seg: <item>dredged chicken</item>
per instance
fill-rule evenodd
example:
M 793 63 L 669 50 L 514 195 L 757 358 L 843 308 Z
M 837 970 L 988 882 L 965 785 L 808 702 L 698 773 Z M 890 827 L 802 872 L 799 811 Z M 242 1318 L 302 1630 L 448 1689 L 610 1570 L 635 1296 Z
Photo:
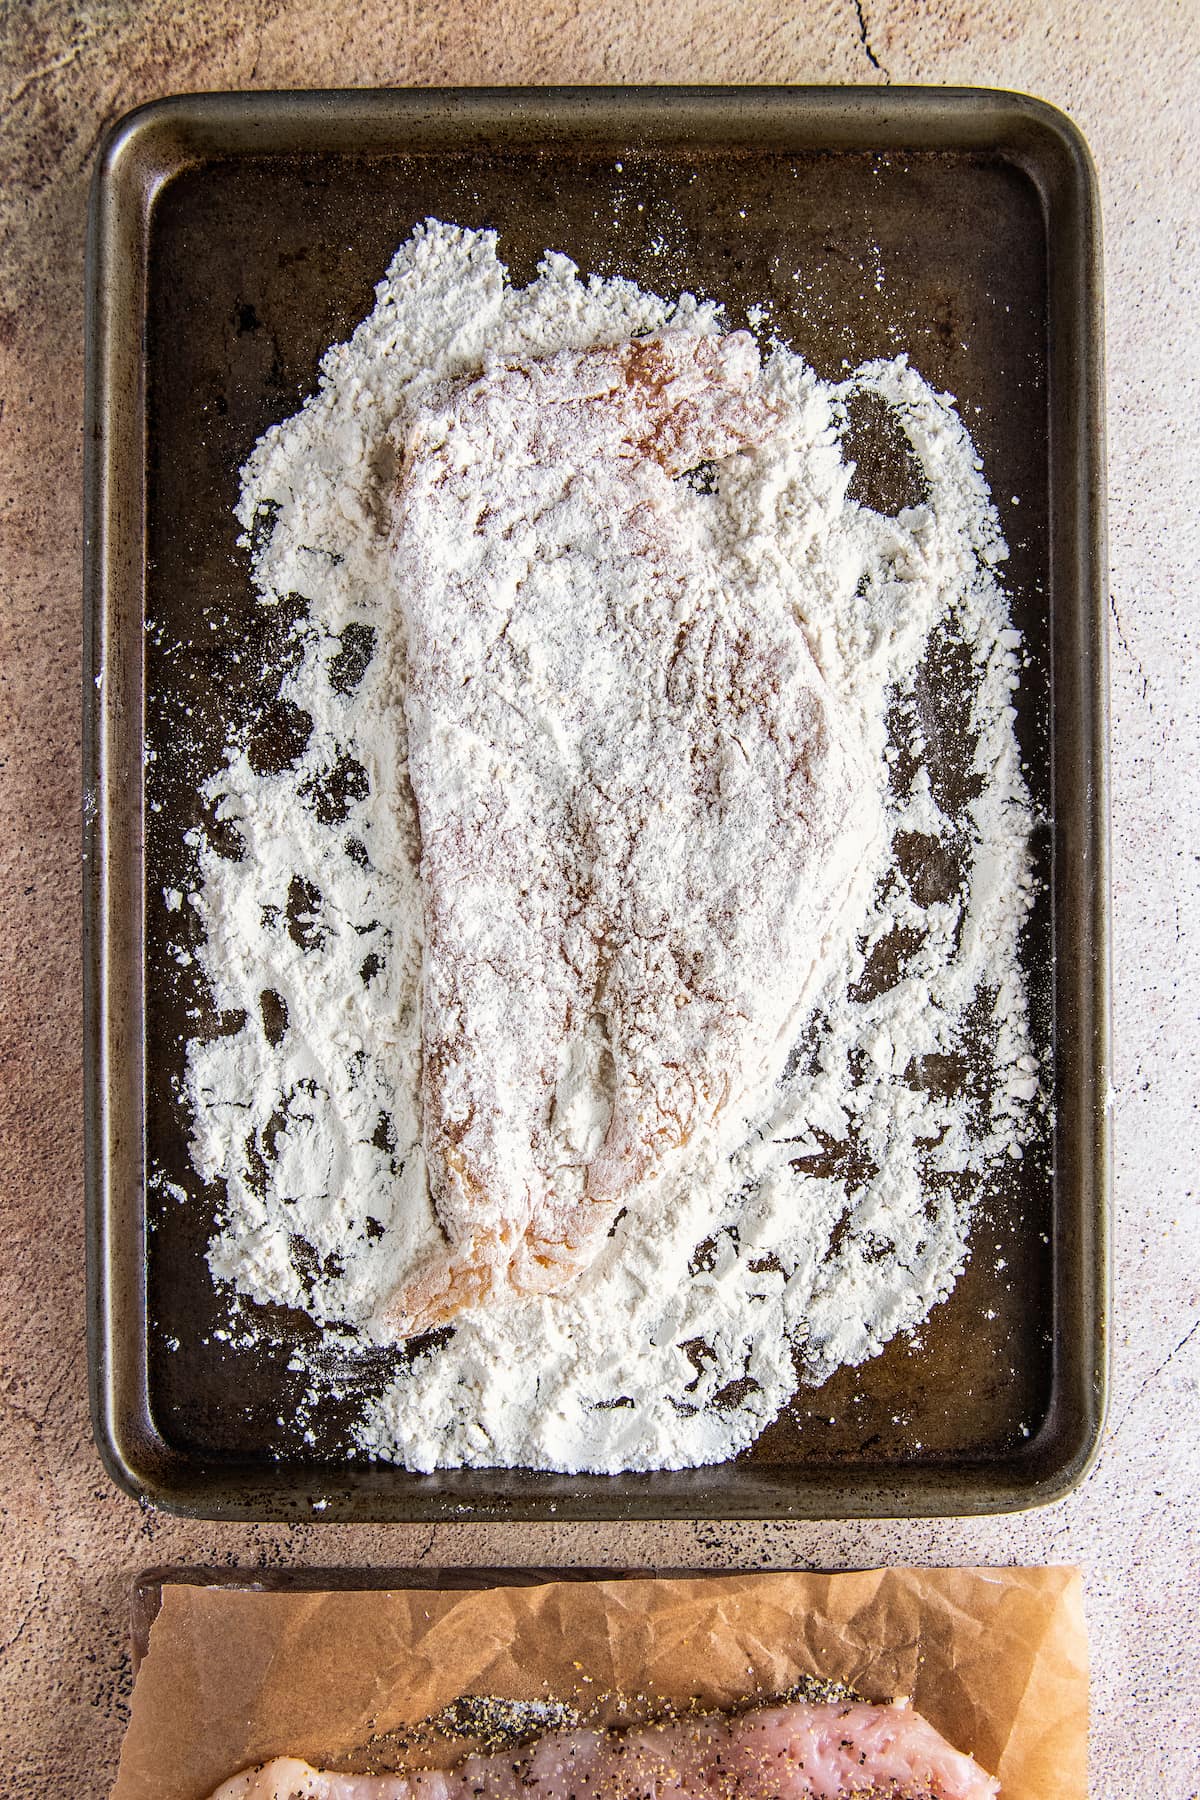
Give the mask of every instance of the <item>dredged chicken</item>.
M 387 1302 L 384 1328 L 404 1338 L 511 1292 L 556 1292 L 588 1266 L 622 1206 L 640 1202 L 715 1131 L 736 1126 L 749 1096 L 779 1074 L 799 1008 L 877 824 L 868 780 L 782 580 L 767 567 L 740 571 L 717 536 L 721 515 L 712 469 L 767 442 L 785 423 L 764 394 L 753 340 L 680 333 L 494 368 L 427 405 L 408 436 L 396 502 L 394 570 L 407 633 L 408 766 L 419 817 L 426 936 L 422 1004 L 424 1143 L 431 1190 L 446 1243 Z

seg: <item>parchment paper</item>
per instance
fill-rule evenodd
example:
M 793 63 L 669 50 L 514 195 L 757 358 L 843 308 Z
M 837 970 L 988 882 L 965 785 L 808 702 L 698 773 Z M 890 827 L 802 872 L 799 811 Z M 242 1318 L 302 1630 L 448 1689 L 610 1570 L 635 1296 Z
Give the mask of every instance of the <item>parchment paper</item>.
M 798 1573 L 564 1582 L 473 1591 L 252 1592 L 168 1584 L 137 1681 L 113 1800 L 205 1800 L 222 1780 L 246 1765 L 289 1751 L 315 1764 L 367 1771 L 456 1760 L 471 1744 L 442 1741 L 405 1751 L 386 1739 L 467 1694 L 571 1701 L 606 1723 L 644 1717 L 665 1703 L 728 1705 L 780 1692 L 805 1673 L 845 1681 L 872 1700 L 907 1695 L 947 1738 L 1000 1777 L 1004 1800 L 1086 1800 L 1087 1668 L 1080 1577 L 1072 1568 L 894 1569 L 856 1573 Z

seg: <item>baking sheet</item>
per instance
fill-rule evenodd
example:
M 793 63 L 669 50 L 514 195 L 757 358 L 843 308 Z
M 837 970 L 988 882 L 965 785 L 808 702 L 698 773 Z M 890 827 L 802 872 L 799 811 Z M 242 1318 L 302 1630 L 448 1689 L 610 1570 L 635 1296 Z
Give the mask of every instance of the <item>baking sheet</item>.
M 451 1763 L 473 1745 L 429 1735 L 399 1748 L 395 1737 L 465 1695 L 569 1702 L 600 1723 L 632 1722 L 667 1706 L 734 1706 L 784 1691 L 803 1674 L 843 1681 L 875 1701 L 907 1694 L 937 1728 L 1001 1779 L 1003 1800 L 1086 1800 L 1087 1660 L 1080 1577 L 1074 1568 L 898 1569 L 836 1574 L 798 1573 L 555 1582 L 458 1593 L 435 1589 L 268 1592 L 167 1582 L 136 1683 L 114 1800 L 204 1800 L 223 1778 L 250 1764 L 290 1751 L 320 1766 L 366 1772 Z
M 94 1404 L 101 1447 L 117 1479 L 167 1505 L 228 1515 L 349 1517 L 754 1515 L 976 1510 L 1053 1497 L 1079 1476 L 1096 1441 L 1103 1396 L 1106 906 L 1096 240 L 1087 155 L 1058 116 L 1009 95 L 743 93 L 211 97 L 150 108 L 106 149 L 93 212 L 91 353 L 89 791 L 97 819 L 89 879 L 89 1182 Z M 585 269 L 720 298 L 734 326 L 765 296 L 778 325 L 823 376 L 904 346 L 925 376 L 955 393 L 982 455 L 1012 552 L 1005 576 L 1030 657 L 1017 723 L 1038 813 L 1043 894 L 1026 939 L 1026 970 L 1042 1042 L 1056 1069 L 1057 1134 L 997 1180 L 979 1210 L 974 1256 L 954 1293 L 918 1336 L 796 1398 L 738 1463 L 713 1472 L 586 1478 L 351 1468 L 340 1446 L 356 1397 L 326 1406 L 311 1446 L 293 1426 L 305 1375 L 286 1366 L 313 1334 L 305 1318 L 285 1319 L 278 1353 L 231 1343 L 204 1258 L 214 1205 L 192 1171 L 177 1086 L 202 997 L 159 907 L 143 914 L 143 893 L 181 884 L 183 834 L 198 821 L 197 783 L 220 759 L 230 719 L 259 699 L 241 676 L 261 635 L 232 513 L 239 465 L 267 424 L 290 415 L 313 386 L 319 354 L 358 323 L 392 251 L 426 213 L 498 228 L 514 280 L 526 280 L 546 246 L 566 251 Z M 865 498 L 887 503 L 888 465 L 863 444 Z M 924 698 L 933 737 L 954 702 L 933 683 Z M 388 1379 L 384 1356 L 358 1377 L 359 1394 Z M 155 776 L 152 808 L 144 797 L 142 722 Z

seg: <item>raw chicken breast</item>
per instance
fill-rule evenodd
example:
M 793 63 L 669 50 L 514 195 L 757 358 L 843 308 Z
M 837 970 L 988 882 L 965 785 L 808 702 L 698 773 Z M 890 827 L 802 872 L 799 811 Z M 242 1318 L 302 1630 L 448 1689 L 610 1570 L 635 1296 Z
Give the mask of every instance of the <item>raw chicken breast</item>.
M 814 1704 L 799 1702 L 732 1715 L 710 1714 L 619 1732 L 555 1732 L 516 1752 L 471 1757 L 451 1770 L 377 1776 L 330 1774 L 286 1756 L 239 1775 L 218 1789 L 212 1800 L 955 1800 L 988 1800 L 999 1793 L 998 1783 L 905 1704 L 876 1705 L 860 1702 Z

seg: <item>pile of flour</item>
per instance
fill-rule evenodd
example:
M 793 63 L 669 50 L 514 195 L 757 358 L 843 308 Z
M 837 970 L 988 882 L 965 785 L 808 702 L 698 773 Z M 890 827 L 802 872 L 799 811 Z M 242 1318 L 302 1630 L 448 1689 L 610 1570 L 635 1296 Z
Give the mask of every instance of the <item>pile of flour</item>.
M 1031 903 L 1030 814 L 1013 728 L 1020 648 L 995 571 L 1005 552 L 976 453 L 953 407 L 899 358 L 826 385 L 787 347 L 773 346 L 762 379 L 787 395 L 796 433 L 748 478 L 722 476 L 731 560 L 769 556 L 791 570 L 818 665 L 855 720 L 887 829 L 780 1086 L 761 1096 L 753 1126 L 731 1157 L 727 1147 L 620 1218 L 597 1261 L 568 1295 L 483 1311 L 396 1358 L 387 1386 L 361 1407 L 355 1449 L 421 1469 L 465 1464 L 599 1470 L 678 1467 L 725 1460 L 750 1443 L 793 1394 L 798 1364 L 814 1383 L 918 1325 L 951 1290 L 967 1255 L 973 1196 L 990 1169 L 1023 1151 L 1045 1101 L 1018 961 L 1018 935 Z M 227 763 L 203 789 L 221 827 L 221 845 L 195 833 L 202 965 L 217 1010 L 245 1021 L 231 1033 L 189 1046 L 187 1081 L 196 1171 L 225 1192 L 208 1254 L 214 1277 L 246 1300 L 300 1307 L 326 1329 L 328 1358 L 314 1357 L 310 1404 L 341 1388 L 357 1353 L 378 1363 L 376 1312 L 438 1231 L 428 1196 L 419 1107 L 422 922 L 416 818 L 404 760 L 405 654 L 388 540 L 400 441 L 432 385 L 502 358 L 605 344 L 672 327 L 717 333 L 719 309 L 686 296 L 670 303 L 620 280 L 582 279 L 567 258 L 548 254 L 527 288 L 509 285 L 494 236 L 429 221 L 396 254 L 369 318 L 323 359 L 319 390 L 296 416 L 265 434 L 244 468 L 239 508 L 261 604 L 280 608 L 278 728 L 292 760 L 262 753 L 263 728 L 228 744 Z M 927 497 L 892 519 L 853 502 L 842 444 L 848 409 L 862 393 L 889 408 L 919 464 Z M 930 655 L 954 655 L 969 672 L 961 718 L 962 781 L 931 780 L 918 672 Z M 938 1085 L 927 1071 L 977 1062 L 986 1043 L 986 1080 Z M 760 529 L 765 494 L 774 529 Z

